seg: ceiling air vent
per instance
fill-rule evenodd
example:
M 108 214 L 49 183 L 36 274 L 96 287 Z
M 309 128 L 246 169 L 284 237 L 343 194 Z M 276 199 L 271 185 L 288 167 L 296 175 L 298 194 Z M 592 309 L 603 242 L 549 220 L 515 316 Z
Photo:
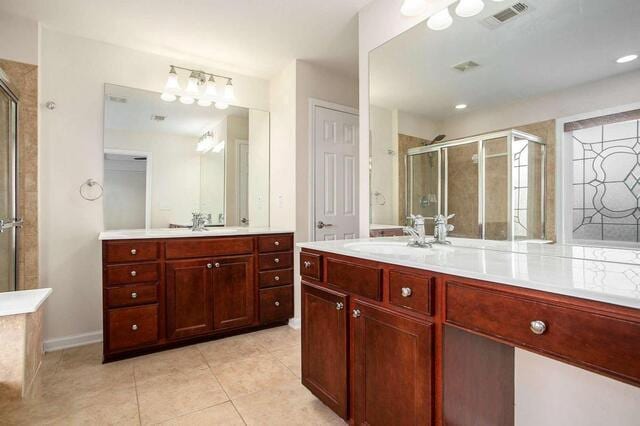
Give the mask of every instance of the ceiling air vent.
M 482 20 L 481 23 L 490 29 L 496 28 L 519 16 L 528 12 L 533 9 L 527 4 L 523 2 L 518 2 L 503 10 Z
M 124 104 L 128 102 L 127 98 L 114 96 L 109 96 L 108 99 L 112 102 Z
M 160 122 L 165 120 L 166 118 L 166 116 L 156 115 L 151 115 L 151 120 L 154 121 L 158 121 Z
M 464 72 L 474 69 L 479 66 L 479 64 L 473 61 L 467 61 L 453 66 L 453 68 L 459 71 Z

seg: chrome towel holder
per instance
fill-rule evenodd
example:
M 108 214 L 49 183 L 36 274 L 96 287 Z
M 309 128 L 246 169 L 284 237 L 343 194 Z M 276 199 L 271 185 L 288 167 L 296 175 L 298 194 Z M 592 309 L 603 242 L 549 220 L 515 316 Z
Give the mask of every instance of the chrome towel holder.
M 88 201 L 95 201 L 102 197 L 104 190 L 102 185 L 93 179 L 89 178 L 84 182 L 80 185 L 79 192 L 82 198 Z M 97 186 L 99 188 L 99 192 L 96 196 L 92 197 L 85 193 L 87 190 Z

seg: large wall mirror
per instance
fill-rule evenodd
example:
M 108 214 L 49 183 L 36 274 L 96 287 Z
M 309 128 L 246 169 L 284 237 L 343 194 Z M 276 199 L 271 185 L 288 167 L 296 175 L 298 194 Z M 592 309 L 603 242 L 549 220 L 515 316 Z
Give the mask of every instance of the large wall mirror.
M 104 147 L 104 226 L 105 230 L 190 227 L 193 212 L 203 213 L 209 226 L 269 226 L 269 112 L 231 106 L 224 110 L 162 101 L 159 93 L 107 84 L 105 88 Z
M 409 215 L 456 214 L 449 222 L 455 226 L 452 236 L 501 240 L 556 240 L 558 228 L 566 241 L 633 243 L 640 242 L 640 143 L 638 134 L 640 113 L 640 60 L 634 60 L 640 49 L 640 3 L 636 0 L 566 0 L 560 1 L 530 0 L 519 2 L 484 1 L 484 9 L 474 17 L 460 18 L 450 6 L 451 22 L 423 22 L 370 53 L 370 214 L 372 230 L 394 228 L 400 232 Z M 556 155 L 556 147 L 562 148 L 560 157 Z M 433 30 L 440 23 L 445 29 Z

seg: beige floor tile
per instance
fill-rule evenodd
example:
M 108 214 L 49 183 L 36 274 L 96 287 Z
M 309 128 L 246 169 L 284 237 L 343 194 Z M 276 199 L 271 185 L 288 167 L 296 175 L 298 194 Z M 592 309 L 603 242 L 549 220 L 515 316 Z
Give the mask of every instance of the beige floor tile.
M 301 346 L 294 346 L 289 348 L 275 350 L 271 352 L 271 355 L 285 365 L 295 375 L 299 378 L 301 377 Z
M 217 366 L 232 361 L 237 361 L 244 358 L 269 353 L 266 349 L 249 336 L 242 335 L 232 337 L 204 343 L 197 345 L 197 346 L 210 366 Z
M 238 411 L 248 425 L 342 425 L 346 424 L 338 416 L 316 398 L 295 379 L 287 381 L 276 387 L 244 396 L 232 400 Z
M 212 370 L 229 396 L 232 398 L 258 391 L 276 386 L 283 381 L 294 379 L 295 377 L 291 371 L 271 355 L 260 355 L 229 362 L 218 366 L 212 367 Z
M 154 376 L 171 374 L 180 371 L 194 369 L 208 369 L 206 361 L 200 351 L 194 346 L 189 346 L 183 348 L 175 349 L 144 356 L 133 359 L 135 375 L 137 381 L 145 380 Z
M 228 400 L 228 397 L 210 370 L 206 369 L 191 369 L 176 371 L 169 374 L 151 376 L 144 380 L 136 381 L 137 393 L 141 419 L 143 424 L 159 423 L 186 414 L 222 403 Z
M 240 416 L 231 402 L 227 402 L 211 407 L 170 420 L 161 424 L 169 426 L 228 426 L 244 426 L 245 424 Z
M 102 342 L 63 350 L 61 357 L 60 366 L 64 368 L 75 368 L 87 365 L 96 365 L 102 363 Z
M 287 348 L 301 344 L 301 332 L 288 326 L 279 327 L 263 330 L 248 335 L 256 342 L 266 348 L 267 350 L 272 351 Z

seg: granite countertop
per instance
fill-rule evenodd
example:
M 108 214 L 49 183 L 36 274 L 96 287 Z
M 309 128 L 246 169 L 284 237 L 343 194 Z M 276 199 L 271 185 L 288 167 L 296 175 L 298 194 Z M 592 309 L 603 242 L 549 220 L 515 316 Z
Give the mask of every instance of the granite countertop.
M 141 239 L 168 238 L 190 238 L 205 237 L 228 236 L 240 236 L 266 234 L 293 233 L 292 230 L 268 227 L 212 227 L 202 231 L 194 232 L 187 228 L 160 228 L 148 229 L 116 230 L 104 231 L 99 234 L 99 240 L 118 240 Z
M 526 288 L 640 309 L 640 250 L 572 245 L 544 244 L 538 241 L 525 242 L 488 241 L 452 238 L 452 246 L 436 245 L 431 248 L 406 247 L 407 237 L 369 238 L 353 240 L 327 241 L 299 243 L 299 247 L 437 272 Z

